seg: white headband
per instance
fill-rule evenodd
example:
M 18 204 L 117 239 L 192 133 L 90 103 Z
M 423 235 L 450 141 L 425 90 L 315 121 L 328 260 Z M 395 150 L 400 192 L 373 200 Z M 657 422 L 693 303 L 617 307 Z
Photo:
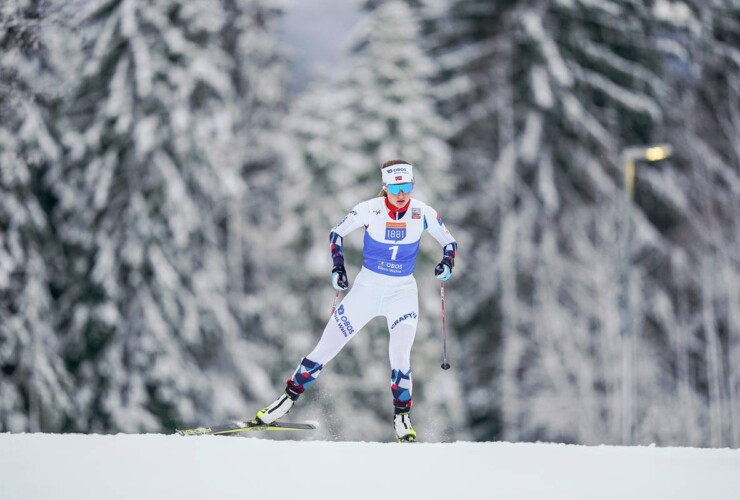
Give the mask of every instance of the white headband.
M 413 166 L 410 164 L 397 164 L 382 169 L 382 177 L 383 185 L 397 184 L 401 183 L 414 182 L 413 173 Z

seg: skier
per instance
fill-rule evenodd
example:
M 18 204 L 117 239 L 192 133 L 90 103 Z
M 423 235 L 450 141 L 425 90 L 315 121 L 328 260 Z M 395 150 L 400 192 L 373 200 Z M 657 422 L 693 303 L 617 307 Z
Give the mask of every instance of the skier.
M 362 268 L 357 276 L 355 284 L 335 310 L 314 350 L 302 359 L 293 376 L 287 380 L 284 393 L 274 402 L 257 413 L 255 420 L 259 423 L 270 424 L 287 414 L 298 398 L 316 379 L 323 367 L 375 316 L 386 316 L 389 332 L 389 353 L 391 368 L 391 386 L 394 410 L 394 427 L 398 441 L 415 441 L 416 435 L 409 418 L 412 401 L 412 375 L 410 363 L 411 348 L 415 336 L 419 314 L 417 286 L 413 273 L 422 233 L 425 229 L 443 246 L 443 258 L 434 270 L 437 280 L 447 281 L 454 266 L 457 244 L 434 209 L 410 196 L 414 186 L 413 166 L 404 160 L 393 160 L 382 164 L 382 189 L 378 197 L 360 203 L 330 232 L 330 245 L 333 262 L 332 285 L 338 291 L 348 290 L 349 284 L 343 254 L 343 238 L 353 231 L 364 226 L 365 230 Z

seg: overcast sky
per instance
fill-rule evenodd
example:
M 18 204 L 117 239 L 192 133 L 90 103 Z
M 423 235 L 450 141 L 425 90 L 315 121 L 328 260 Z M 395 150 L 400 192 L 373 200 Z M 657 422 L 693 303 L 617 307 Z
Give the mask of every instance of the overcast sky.
M 281 39 L 290 51 L 294 66 L 294 88 L 301 89 L 312 72 L 320 68 L 330 70 L 339 63 L 342 51 L 361 17 L 353 0 L 286 0 L 286 6 L 281 28 Z

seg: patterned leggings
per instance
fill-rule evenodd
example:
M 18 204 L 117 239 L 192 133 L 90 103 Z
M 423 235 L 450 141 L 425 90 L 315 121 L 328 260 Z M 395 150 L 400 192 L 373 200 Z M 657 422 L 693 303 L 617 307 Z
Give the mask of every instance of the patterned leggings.
M 410 356 L 418 321 L 418 293 L 414 276 L 400 277 L 383 276 L 363 268 L 357 277 L 354 285 L 339 305 L 327 324 L 319 341 L 313 351 L 306 356 L 298 367 L 292 379 L 294 384 L 304 387 L 309 386 L 316 378 L 325 364 L 334 358 L 350 340 L 358 332 L 373 318 L 379 316 L 386 317 L 390 336 L 389 343 L 389 355 L 391 367 L 391 386 L 394 400 L 404 402 L 412 400 L 412 384 Z

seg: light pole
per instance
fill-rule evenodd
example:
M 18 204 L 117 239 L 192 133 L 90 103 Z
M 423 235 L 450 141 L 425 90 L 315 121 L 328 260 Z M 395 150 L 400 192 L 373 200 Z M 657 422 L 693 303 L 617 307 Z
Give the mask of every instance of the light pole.
M 633 379 L 634 357 L 636 344 L 633 329 L 633 317 L 630 296 L 632 265 L 632 242 L 633 238 L 632 215 L 636 166 L 638 161 L 646 161 L 653 162 L 662 160 L 669 157 L 672 152 L 672 146 L 668 144 L 651 145 L 627 147 L 623 151 L 625 192 L 623 229 L 624 237 L 623 259 L 621 274 L 622 285 L 621 290 L 620 304 L 622 323 L 621 341 L 622 351 L 622 382 L 621 401 L 622 445 L 629 445 L 633 443 L 634 412 L 633 401 L 633 393 L 634 383 Z

